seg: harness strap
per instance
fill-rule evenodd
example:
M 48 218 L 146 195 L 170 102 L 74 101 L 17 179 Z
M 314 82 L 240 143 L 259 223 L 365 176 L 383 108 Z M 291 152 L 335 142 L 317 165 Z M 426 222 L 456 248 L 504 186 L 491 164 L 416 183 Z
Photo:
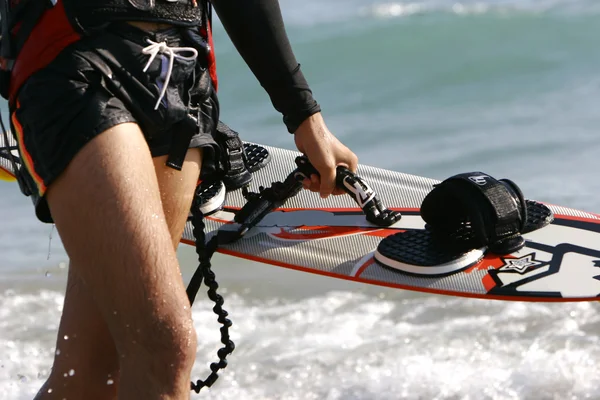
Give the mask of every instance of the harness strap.
M 2 69 L 12 69 L 12 64 L 33 30 L 47 9 L 54 6 L 55 2 L 44 0 L 23 0 L 12 9 L 10 9 L 9 1 L 5 0 L 1 2 L 0 13 L 2 20 L 1 57 L 6 60 Z
M 15 55 L 18 54 L 29 37 L 31 33 L 47 9 L 55 5 L 46 0 L 31 0 L 27 3 L 33 3 L 27 6 L 27 13 L 22 17 L 21 24 L 15 35 Z M 20 20 L 16 19 L 14 20 L 10 19 L 9 24 L 14 28 L 16 28 L 15 24 Z
M 11 10 L 9 0 L 2 0 L 0 3 L 0 18 L 2 27 L 0 41 L 0 95 L 7 100 L 9 96 L 11 73 L 17 56 L 36 25 L 50 5 L 54 5 L 46 0 L 24 0 Z
M 176 25 L 189 27 L 201 25 L 204 19 L 204 9 L 203 4 L 193 0 L 63 0 L 65 4 L 65 10 L 73 26 L 83 33 L 91 33 L 105 28 L 108 24 L 118 21 L 142 21 L 162 23 L 168 23 Z
M 221 163 L 224 174 L 222 180 L 228 190 L 234 190 L 248 185 L 253 178 L 247 167 L 247 156 L 244 149 L 243 143 L 238 133 L 219 120 L 215 134 L 215 139 L 223 151 Z

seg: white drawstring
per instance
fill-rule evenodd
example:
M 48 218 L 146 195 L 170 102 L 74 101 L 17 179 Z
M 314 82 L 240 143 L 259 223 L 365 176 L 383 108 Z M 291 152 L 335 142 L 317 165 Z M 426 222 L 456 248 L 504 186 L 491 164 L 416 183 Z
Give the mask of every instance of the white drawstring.
M 186 60 L 190 61 L 195 60 L 198 56 L 198 52 L 195 48 L 189 47 L 169 47 L 166 42 L 157 43 L 147 38 L 147 41 L 150 45 L 144 48 L 142 52 L 150 57 L 143 71 L 146 72 L 158 54 L 165 54 L 169 56 L 169 62 L 168 67 L 165 72 L 164 57 L 161 67 L 161 73 L 160 77 L 163 81 L 161 92 L 155 107 L 155 110 L 159 108 L 160 104 L 166 93 L 173 69 L 174 61 L 176 59 Z M 184 53 L 189 52 L 193 54 L 189 56 L 182 55 L 179 53 Z

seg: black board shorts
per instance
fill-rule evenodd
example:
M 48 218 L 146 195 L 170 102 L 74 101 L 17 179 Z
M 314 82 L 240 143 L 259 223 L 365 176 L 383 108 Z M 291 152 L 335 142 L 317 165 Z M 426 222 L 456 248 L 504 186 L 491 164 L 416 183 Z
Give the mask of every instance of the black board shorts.
M 22 172 L 36 209 L 36 216 L 43 222 L 53 222 L 44 196 L 47 188 L 65 169 L 80 149 L 97 135 L 119 124 L 130 122 L 137 123 L 143 132 L 153 157 L 176 154 L 181 162 L 188 148 L 204 148 L 202 169 L 203 177 L 216 170 L 220 150 L 214 138 L 219 116 L 219 104 L 205 62 L 207 47 L 200 35 L 187 28 L 173 28 L 157 32 L 146 32 L 125 24 L 120 24 L 94 36 L 86 37 L 64 49 L 48 66 L 32 75 L 21 88 L 11 111 L 11 125 L 25 167 Z M 170 59 L 169 55 L 158 54 L 145 73 L 144 69 L 150 56 L 142 52 L 150 43 L 165 42 L 170 48 L 191 47 L 198 49 L 198 57 L 194 60 L 175 58 L 165 96 L 156 110 Z

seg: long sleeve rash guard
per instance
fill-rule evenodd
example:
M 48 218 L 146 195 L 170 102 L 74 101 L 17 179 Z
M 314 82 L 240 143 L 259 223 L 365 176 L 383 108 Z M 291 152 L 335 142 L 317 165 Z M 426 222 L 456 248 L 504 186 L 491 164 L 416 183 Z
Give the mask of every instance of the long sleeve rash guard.
M 293 133 L 306 118 L 320 111 L 320 107 L 313 97 L 311 91 L 292 50 L 285 28 L 278 0 L 211 0 L 214 8 L 234 45 L 261 85 L 267 92 L 275 109 L 283 114 L 283 119 L 289 132 Z

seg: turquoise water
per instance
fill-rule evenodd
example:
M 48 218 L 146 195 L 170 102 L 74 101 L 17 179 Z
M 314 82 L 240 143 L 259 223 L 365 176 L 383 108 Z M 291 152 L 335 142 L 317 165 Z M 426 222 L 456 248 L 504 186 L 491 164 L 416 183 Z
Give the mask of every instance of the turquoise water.
M 600 93 L 600 3 L 594 0 L 450 1 L 381 2 L 370 0 L 282 0 L 282 6 L 292 43 L 331 130 L 357 153 L 362 163 L 440 179 L 459 172 L 477 170 L 516 181 L 528 197 L 599 213 Z M 234 340 L 238 346 L 219 382 L 204 398 L 284 399 L 600 399 L 599 351 L 600 313 L 596 304 L 527 304 L 469 300 L 368 287 L 218 256 L 215 265 L 234 324 Z M 30 399 L 50 369 L 66 273 L 66 257 L 56 232 L 34 220 L 29 200 L 20 197 L 15 185 L 0 183 L 0 298 L 0 399 Z M 266 96 L 217 23 L 215 34 L 223 118 L 247 140 L 293 149 L 293 142 Z M 194 375 L 203 378 L 218 346 L 218 331 L 206 301 L 193 307 L 200 344 Z M 195 266 L 192 248 L 186 247 L 179 252 L 186 280 Z

